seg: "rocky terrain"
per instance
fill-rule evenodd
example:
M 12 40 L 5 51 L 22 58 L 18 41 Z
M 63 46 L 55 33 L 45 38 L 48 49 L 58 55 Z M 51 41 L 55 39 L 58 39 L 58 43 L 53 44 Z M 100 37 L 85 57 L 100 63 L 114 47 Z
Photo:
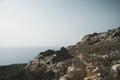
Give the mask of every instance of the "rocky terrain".
M 116 29 L 108 30 L 107 32 L 97 33 L 90 34 L 83 37 L 81 41 L 74 45 L 70 46 L 69 46 L 66 48 L 62 47 L 60 50 L 56 51 L 52 50 L 48 50 L 44 52 L 42 52 L 38 55 L 36 56 L 34 60 L 29 62 L 25 67 L 18 70 L 14 74 L 14 72 L 9 74 L 0 76 L 0 80 L 120 80 L 120 28 L 118 28 Z M 2 73 L 0 69 L 0 74 L 4 73 L 3 72 Z

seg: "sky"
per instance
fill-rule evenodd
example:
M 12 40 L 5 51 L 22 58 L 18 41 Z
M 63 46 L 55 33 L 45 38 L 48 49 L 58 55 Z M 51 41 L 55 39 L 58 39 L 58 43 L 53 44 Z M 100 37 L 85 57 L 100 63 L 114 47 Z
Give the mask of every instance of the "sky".
M 120 0 L 0 0 L 0 47 L 19 47 L 46 46 L 67 46 L 75 44 L 79 41 L 80 41 L 82 37 L 88 34 L 96 32 L 103 32 L 108 30 L 109 29 L 116 28 L 120 26 Z

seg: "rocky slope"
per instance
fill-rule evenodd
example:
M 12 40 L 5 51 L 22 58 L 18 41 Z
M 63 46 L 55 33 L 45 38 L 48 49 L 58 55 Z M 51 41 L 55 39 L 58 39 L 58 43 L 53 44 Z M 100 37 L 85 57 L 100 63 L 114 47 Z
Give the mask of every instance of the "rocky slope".
M 0 79 L 1 80 L 120 80 L 120 28 L 115 29 L 109 30 L 107 32 L 99 33 L 95 33 L 87 35 L 86 36 L 82 38 L 82 40 L 75 45 L 69 46 L 66 48 L 62 47 L 60 50 L 56 51 L 52 50 L 48 50 L 44 52 L 42 52 L 37 56 L 36 56 L 34 60 L 29 62 L 24 68 L 20 70 L 16 73 L 14 75 L 10 76 Z
M 119 78 L 116 80 L 120 80 L 120 28 L 115 29 L 109 30 L 107 32 L 99 33 L 95 33 L 87 35 L 86 36 L 82 38 L 82 40 L 75 45 L 71 46 L 68 47 L 69 52 L 74 53 L 75 53 L 74 56 L 79 56 L 78 52 L 79 54 L 80 52 L 83 56 L 82 62 L 83 61 L 84 61 L 83 64 L 87 66 L 86 67 L 86 70 L 89 65 L 87 65 L 86 64 L 92 64 L 92 66 L 97 67 L 98 67 L 98 70 L 94 73 L 98 73 L 96 74 L 99 75 L 99 79 L 95 79 L 98 80 L 115 80 L 115 78 Z M 115 74 L 114 75 L 113 70 L 111 70 L 113 66 L 116 66 L 114 65 L 119 65 L 116 70 L 117 74 Z M 86 72 L 86 74 L 84 77 L 84 80 L 86 76 L 88 76 Z

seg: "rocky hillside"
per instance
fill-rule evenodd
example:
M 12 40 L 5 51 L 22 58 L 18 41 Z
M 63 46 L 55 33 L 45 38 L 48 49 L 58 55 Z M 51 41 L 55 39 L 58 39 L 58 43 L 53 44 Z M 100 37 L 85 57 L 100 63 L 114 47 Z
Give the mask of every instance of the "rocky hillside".
M 2 77 L 0 80 L 120 80 L 120 28 L 115 29 L 109 30 L 107 32 L 99 33 L 95 33 L 87 35 L 86 36 L 82 38 L 82 40 L 75 45 L 69 46 L 66 48 L 62 47 L 60 50 L 56 51 L 52 50 L 48 50 L 44 52 L 42 52 L 37 56 L 36 56 L 34 60 L 29 62 L 27 65 L 16 73 L 12 75 Z
M 97 80 L 101 79 L 99 80 L 115 80 L 116 77 L 118 79 L 116 80 L 120 80 L 120 32 L 120 28 L 118 28 L 116 29 L 108 30 L 107 32 L 99 33 L 95 33 L 87 35 L 86 36 L 82 38 L 82 40 L 75 45 L 71 46 L 68 47 L 69 52 L 73 53 L 74 56 L 79 56 L 81 53 L 83 56 L 82 62 L 83 61 L 84 61 L 83 64 L 87 66 L 86 67 L 90 66 L 85 64 L 87 63 L 88 64 L 92 64 L 92 66 L 94 66 L 98 67 L 98 70 L 96 72 L 98 76 L 99 73 L 99 79 L 97 79 Z M 113 72 L 112 67 L 116 66 L 118 65 L 119 67 L 115 67 L 116 69 L 116 73 L 118 74 L 114 74 Z M 88 76 L 87 72 L 85 76 Z

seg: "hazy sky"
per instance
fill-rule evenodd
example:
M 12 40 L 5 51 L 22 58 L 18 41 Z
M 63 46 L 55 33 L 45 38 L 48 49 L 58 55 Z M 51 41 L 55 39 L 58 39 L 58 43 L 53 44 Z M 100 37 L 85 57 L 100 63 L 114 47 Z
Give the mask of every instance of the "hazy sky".
M 120 26 L 120 0 L 0 0 L 0 45 L 1 47 L 6 46 L 12 47 L 13 46 L 67 46 L 73 44 L 74 44 L 79 41 L 84 35 L 89 33 L 105 31 L 109 29 L 116 28 Z

